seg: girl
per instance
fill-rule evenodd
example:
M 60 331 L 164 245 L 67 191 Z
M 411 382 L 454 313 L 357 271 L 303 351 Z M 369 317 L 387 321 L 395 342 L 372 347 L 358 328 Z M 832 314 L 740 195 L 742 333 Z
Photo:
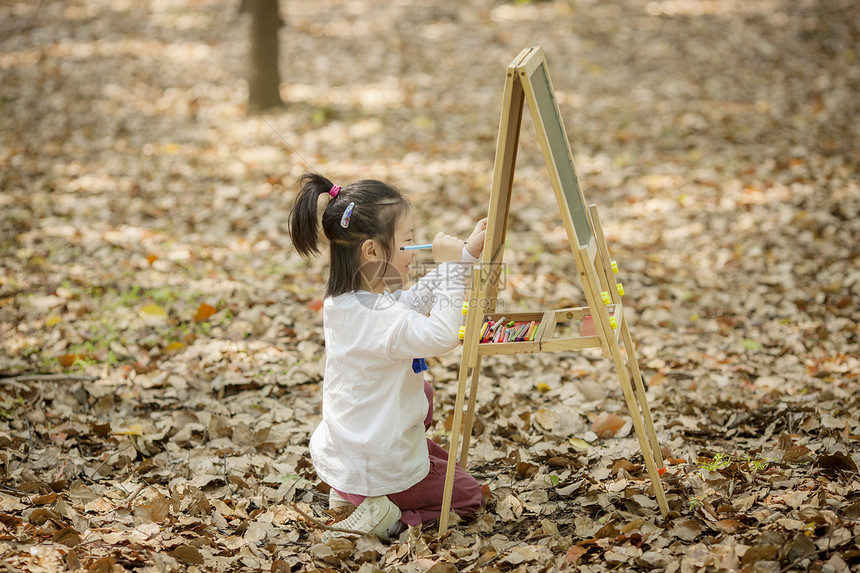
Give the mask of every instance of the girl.
M 319 255 L 319 224 L 330 245 L 330 269 L 323 309 L 326 355 L 322 404 L 322 420 L 310 439 L 310 452 L 317 475 L 331 487 L 330 506 L 352 503 L 358 507 L 347 519 L 337 524 L 340 528 L 374 534 L 385 539 L 406 527 L 439 518 L 448 457 L 447 452 L 424 435 L 432 420 L 433 390 L 423 377 L 423 356 L 444 354 L 457 346 L 466 277 L 483 248 L 486 218 L 478 223 L 464 248 L 464 241 L 439 232 L 431 243 L 436 267 L 408 290 L 403 290 L 415 252 L 400 248 L 413 243 L 413 218 L 410 204 L 398 190 L 377 180 L 359 180 L 341 189 L 319 174 L 304 174 L 301 185 L 290 220 L 291 241 L 302 256 Z M 457 465 L 451 509 L 461 514 L 475 513 L 482 505 L 481 489 L 477 481 Z M 347 533 L 327 531 L 322 540 Z

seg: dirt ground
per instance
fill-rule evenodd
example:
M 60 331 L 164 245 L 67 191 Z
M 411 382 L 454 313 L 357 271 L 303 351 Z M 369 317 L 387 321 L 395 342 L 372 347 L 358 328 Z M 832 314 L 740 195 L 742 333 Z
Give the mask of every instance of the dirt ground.
M 90 0 L 22 2 L 0 2 L 0 564 L 7 571 L 308 571 L 616 571 L 715 572 L 860 571 L 860 264 L 860 5 L 841 0 L 614 0 L 496 1 L 282 0 L 281 61 L 283 110 L 247 113 L 248 22 L 235 2 L 212 0 Z M 612 364 L 594 351 L 486 358 L 468 469 L 490 490 L 486 508 L 438 538 L 435 523 L 409 530 L 390 545 L 368 537 L 320 544 L 321 527 L 335 518 L 308 458 L 307 441 L 319 419 L 324 349 L 321 312 L 326 260 L 303 261 L 291 246 L 286 225 L 300 175 L 313 168 L 341 185 L 363 177 L 399 184 L 414 204 L 419 243 L 442 231 L 465 236 L 487 209 L 506 67 L 523 48 L 537 45 L 545 51 L 585 197 L 598 205 L 618 274 L 667 469 L 662 481 L 672 512 L 661 518 Z M 528 113 L 522 126 L 500 308 L 541 310 L 586 304 Z M 460 355 L 427 358 L 438 412 L 429 436 L 447 446 Z

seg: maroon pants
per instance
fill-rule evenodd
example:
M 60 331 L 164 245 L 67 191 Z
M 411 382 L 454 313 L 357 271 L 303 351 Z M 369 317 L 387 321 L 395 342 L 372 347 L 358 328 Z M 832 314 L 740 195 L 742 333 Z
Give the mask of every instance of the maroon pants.
M 405 491 L 386 495 L 402 512 L 401 522 L 411 527 L 440 517 L 443 493 L 446 477 L 448 454 L 443 448 L 431 440 L 427 439 L 430 461 L 430 470 L 427 477 Z M 477 512 L 483 504 L 481 489 L 477 481 L 458 464 L 456 465 L 451 507 L 457 514 L 466 515 Z M 433 390 L 429 383 L 425 381 L 425 391 L 430 407 L 424 423 L 426 431 L 432 423 L 433 405 Z M 364 500 L 365 496 L 337 491 L 341 496 L 351 503 L 358 505 Z

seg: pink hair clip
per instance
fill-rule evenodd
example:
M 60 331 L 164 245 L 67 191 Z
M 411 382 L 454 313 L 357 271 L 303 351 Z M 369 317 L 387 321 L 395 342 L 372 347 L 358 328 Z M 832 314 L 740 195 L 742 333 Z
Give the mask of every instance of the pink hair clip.
M 338 194 L 341 189 L 341 187 L 337 185 L 333 185 L 329 192 L 332 198 L 335 198 Z

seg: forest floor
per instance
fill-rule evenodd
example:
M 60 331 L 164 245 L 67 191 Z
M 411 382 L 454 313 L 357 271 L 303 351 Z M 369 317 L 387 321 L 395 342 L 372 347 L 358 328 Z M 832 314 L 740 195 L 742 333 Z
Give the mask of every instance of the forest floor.
M 860 6 L 848 0 L 564 0 L 527 2 L 428 0 L 421 2 L 285 0 L 281 36 L 282 109 L 254 115 L 246 110 L 248 25 L 234 1 L 43 0 L 0 3 L 0 566 L 8 571 L 426 571 L 824 571 L 860 571 L 860 97 Z M 366 177 L 396 182 L 414 202 L 419 242 L 441 230 L 465 236 L 487 210 L 505 69 L 523 47 L 543 45 L 586 199 L 597 204 L 626 292 L 625 307 L 667 468 L 663 481 L 671 512 L 661 517 L 612 364 L 595 351 L 485 358 L 468 469 L 490 490 L 487 507 L 438 538 L 435 523 L 412 529 L 391 545 L 367 538 L 320 543 L 321 529 L 304 515 L 328 523 L 327 496 L 308 461 L 308 438 L 319 419 L 324 349 L 320 307 L 327 269 L 324 260 L 302 261 L 291 246 L 286 227 L 299 175 L 313 167 L 341 185 Z M 523 123 L 507 241 L 501 310 L 561 308 L 586 304 L 528 112 Z M 430 436 L 446 446 L 461 352 L 428 359 L 437 415 Z

